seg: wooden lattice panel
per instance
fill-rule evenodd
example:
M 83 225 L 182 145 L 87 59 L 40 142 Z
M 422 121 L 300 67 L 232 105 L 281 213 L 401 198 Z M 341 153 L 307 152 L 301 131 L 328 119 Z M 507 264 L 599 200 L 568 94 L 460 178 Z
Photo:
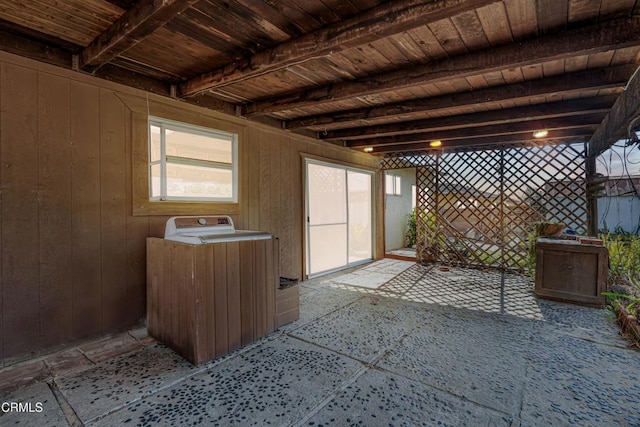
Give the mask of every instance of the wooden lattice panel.
M 394 153 L 382 159 L 381 164 L 381 170 L 388 170 L 399 169 L 434 165 L 434 157 L 424 153 Z
M 424 160 L 425 166 L 416 168 L 417 196 L 417 256 L 419 262 L 435 262 L 482 267 L 498 267 L 524 271 L 527 267 L 528 236 L 537 221 L 560 222 L 580 233 L 586 232 L 587 222 L 584 150 L 582 145 L 544 145 L 479 151 L 449 152 Z
M 439 235 L 437 232 L 435 211 L 437 211 L 436 195 L 437 181 L 437 162 L 435 167 L 416 167 L 416 255 L 418 263 L 429 262 L 436 262 L 439 258 L 439 246 L 437 242 Z M 432 159 L 437 161 L 437 156 Z

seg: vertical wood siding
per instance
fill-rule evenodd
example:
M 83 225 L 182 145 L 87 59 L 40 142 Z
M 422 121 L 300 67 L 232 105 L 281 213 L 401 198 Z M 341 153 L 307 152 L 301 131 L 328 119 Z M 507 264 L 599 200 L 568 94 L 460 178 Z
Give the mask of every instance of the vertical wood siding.
M 78 340 L 121 329 L 144 319 L 146 303 L 146 237 L 163 237 L 166 216 L 132 216 L 132 113 L 122 101 L 115 85 L 23 59 L 15 60 L 3 54 L 0 61 L 0 366 L 11 364 Z M 239 214 L 234 216 L 238 228 L 265 230 L 279 238 L 279 265 L 281 277 L 301 278 L 303 271 L 303 185 L 301 152 L 371 168 L 376 166 L 377 160 L 359 154 L 313 143 L 297 136 L 241 121 L 248 128 L 239 155 Z M 233 245 L 226 255 L 230 264 L 229 274 L 238 275 L 245 282 L 237 249 Z M 227 346 L 234 348 L 247 339 L 244 326 L 228 338 Z M 240 324 L 254 321 L 245 313 L 237 312 L 233 321 Z M 233 301 L 241 297 L 243 290 L 226 290 Z M 378 243 L 384 237 L 378 220 Z

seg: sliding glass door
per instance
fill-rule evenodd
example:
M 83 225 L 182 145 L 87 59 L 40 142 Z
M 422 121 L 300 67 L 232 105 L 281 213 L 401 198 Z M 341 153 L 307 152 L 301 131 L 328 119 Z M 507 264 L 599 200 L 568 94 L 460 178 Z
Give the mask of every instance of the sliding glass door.
M 372 173 L 330 164 L 307 160 L 306 169 L 307 266 L 307 275 L 311 276 L 335 270 L 372 259 L 372 218 Z

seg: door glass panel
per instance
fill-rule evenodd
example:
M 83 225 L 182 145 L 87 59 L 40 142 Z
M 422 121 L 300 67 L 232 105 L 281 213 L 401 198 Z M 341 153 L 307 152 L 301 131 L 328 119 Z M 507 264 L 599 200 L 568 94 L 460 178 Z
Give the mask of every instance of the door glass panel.
M 337 168 L 314 164 L 308 164 L 308 182 L 309 204 L 309 224 L 313 225 L 346 223 L 347 218 L 346 205 L 346 181 L 344 169 Z
M 318 225 L 310 227 L 310 268 L 309 275 L 342 267 L 346 265 L 347 253 L 347 224 L 340 225 Z
M 348 219 L 349 237 L 349 263 L 371 259 L 372 255 L 372 219 L 371 208 L 372 204 L 371 195 L 371 175 L 352 171 L 348 171 L 347 175 L 348 179 L 348 208 L 349 215 Z
M 372 258 L 372 179 L 370 174 L 353 171 L 341 166 L 330 166 L 312 163 L 307 163 L 307 210 L 308 220 L 307 227 L 308 251 L 307 274 L 311 275 L 345 267 L 352 263 Z

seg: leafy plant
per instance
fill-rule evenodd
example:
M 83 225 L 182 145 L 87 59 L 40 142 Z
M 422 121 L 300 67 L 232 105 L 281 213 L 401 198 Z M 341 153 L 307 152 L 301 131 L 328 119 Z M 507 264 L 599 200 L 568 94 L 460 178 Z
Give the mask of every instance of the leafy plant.
M 613 284 L 617 283 L 626 285 L 640 281 L 640 236 L 624 233 L 618 234 L 606 234 L 601 236 L 606 247 L 609 253 L 609 281 Z
M 640 298 L 629 295 L 612 292 L 603 292 L 602 294 L 607 297 L 610 302 L 617 301 L 621 303 L 629 313 L 637 313 L 637 308 L 640 307 Z
M 405 238 L 407 247 L 413 247 L 417 242 L 417 227 L 416 212 L 416 208 L 413 208 L 411 213 L 407 217 L 407 230 L 405 234 Z
M 617 302 L 626 308 L 627 311 L 637 316 L 640 312 L 640 236 L 625 232 L 621 230 L 616 230 L 616 233 L 609 233 L 601 235 L 603 241 L 609 252 L 609 286 L 612 291 L 603 293 L 607 298 L 610 308 L 615 311 L 615 302 Z

